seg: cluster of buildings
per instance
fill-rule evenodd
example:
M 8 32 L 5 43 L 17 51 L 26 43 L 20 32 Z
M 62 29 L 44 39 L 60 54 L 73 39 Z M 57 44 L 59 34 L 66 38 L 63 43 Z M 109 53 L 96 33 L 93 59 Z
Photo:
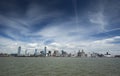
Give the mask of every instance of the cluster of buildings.
M 9 57 L 9 54 L 5 53 L 0 53 L 0 57 Z
M 33 54 L 30 54 L 26 51 L 28 50 L 25 50 L 25 54 L 21 54 L 21 50 L 22 52 L 21 47 L 20 45 L 18 48 L 18 53 L 13 56 L 20 57 L 65 57 L 69 56 L 69 54 L 63 50 L 62 49 L 60 53 L 58 50 L 54 50 L 53 52 L 49 50 L 47 50 L 47 47 L 44 47 L 44 50 L 40 51 L 39 51 L 36 49 L 35 49 Z
M 57 50 L 51 51 L 46 48 L 48 47 L 43 47 L 45 48 L 41 51 L 37 51 L 39 50 L 35 49 L 33 54 L 31 54 L 27 53 L 27 50 L 25 50 L 25 54 L 21 54 L 21 46 L 19 46 L 18 49 L 18 53 L 13 56 L 20 57 L 90 57 L 94 58 L 99 57 L 112 57 L 114 56 L 110 56 L 112 55 L 107 52 L 105 53 L 107 54 L 93 53 L 86 54 L 84 50 L 83 49 L 78 51 L 78 52 L 74 54 L 68 53 L 67 52 L 63 50 L 59 51 Z M 114 57 L 120 57 L 120 55 L 115 55 Z
M 41 51 L 38 51 L 38 49 L 35 49 L 33 54 L 29 54 L 27 51 L 29 50 L 25 50 L 25 53 L 24 54 L 20 53 L 22 52 L 22 49 L 20 45 L 18 48 L 18 52 L 15 54 L 14 54 L 0 53 L 0 57 L 7 57 L 11 56 L 18 57 L 90 57 L 94 58 L 99 57 L 120 57 L 120 55 L 110 56 L 112 55 L 107 52 L 105 53 L 107 54 L 94 53 L 90 53 L 86 54 L 84 50 L 80 50 L 76 53 L 72 54 L 71 53 L 67 53 L 67 52 L 63 50 L 59 51 L 57 50 L 51 51 L 46 48 L 48 47 L 43 47 L 45 48 Z

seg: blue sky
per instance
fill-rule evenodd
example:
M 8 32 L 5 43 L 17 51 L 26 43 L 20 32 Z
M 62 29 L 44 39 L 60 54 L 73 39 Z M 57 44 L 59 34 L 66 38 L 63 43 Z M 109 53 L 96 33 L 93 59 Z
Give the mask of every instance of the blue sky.
M 36 48 L 40 50 L 42 50 L 44 46 L 48 46 L 48 49 L 53 50 L 60 50 L 64 49 L 65 51 L 70 52 L 77 51 L 83 49 L 87 52 L 95 52 L 104 53 L 108 51 L 112 53 L 116 54 L 120 53 L 120 46 L 119 48 L 120 42 L 120 9 L 119 4 L 120 6 L 120 1 L 118 0 L 1 0 L 0 3 L 0 52 L 3 52 L 12 53 L 17 51 L 18 46 L 22 46 L 23 51 L 26 49 L 30 50 L 34 50 Z

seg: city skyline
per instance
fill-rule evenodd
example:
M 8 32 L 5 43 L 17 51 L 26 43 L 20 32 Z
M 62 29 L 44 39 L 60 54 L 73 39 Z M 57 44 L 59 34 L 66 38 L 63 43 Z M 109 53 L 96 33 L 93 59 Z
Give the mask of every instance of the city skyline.
M 11 53 L 16 53 L 17 50 L 20 45 L 25 51 L 27 47 L 30 52 L 34 50 L 35 49 L 42 48 L 46 46 L 51 50 L 54 49 L 58 50 L 58 49 L 62 50 L 62 49 L 68 52 L 71 52 L 76 51 L 80 49 L 84 49 L 87 52 L 93 52 L 104 53 L 109 51 L 112 54 L 120 54 L 120 25 L 120 9 L 119 4 L 120 6 L 120 1 L 118 0 L 50 0 L 52 1 L 46 0 L 10 0 L 12 1 L 6 0 L 1 0 L 0 5 L 0 52 Z

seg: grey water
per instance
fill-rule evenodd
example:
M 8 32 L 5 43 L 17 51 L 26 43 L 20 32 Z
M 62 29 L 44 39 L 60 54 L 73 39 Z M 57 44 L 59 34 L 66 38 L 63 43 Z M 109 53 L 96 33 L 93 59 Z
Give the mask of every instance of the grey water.
M 48 57 L 44 58 L 40 57 L 0 57 L 0 76 L 120 76 L 120 58 L 75 58 L 59 57 Z

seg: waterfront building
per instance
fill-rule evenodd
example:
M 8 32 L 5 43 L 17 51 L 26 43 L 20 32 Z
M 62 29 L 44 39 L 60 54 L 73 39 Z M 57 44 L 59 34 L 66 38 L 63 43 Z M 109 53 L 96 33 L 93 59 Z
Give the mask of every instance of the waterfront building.
M 48 51 L 48 56 L 51 56 L 51 51 Z
M 81 57 L 81 54 L 80 49 L 77 54 L 78 57 Z
M 48 55 L 46 54 L 47 52 L 47 47 L 45 45 L 44 50 L 44 56 Z
M 9 55 L 10 54 L 4 53 L 0 53 L 0 57 L 8 57 Z
M 91 55 L 91 57 L 95 58 L 98 57 L 98 54 L 93 52 Z
M 80 53 L 80 49 L 77 54 L 78 57 L 87 57 L 87 53 L 86 55 L 83 49 Z
M 114 57 L 120 58 L 120 55 L 115 55 Z
M 27 48 L 25 51 L 25 55 L 27 55 Z
M 112 57 L 111 54 L 110 55 L 107 51 L 106 54 L 103 55 L 106 57 Z
M 21 46 L 18 47 L 18 52 L 17 56 L 20 56 L 21 54 Z
M 37 56 L 37 49 L 35 49 L 34 56 Z
M 53 56 L 58 57 L 60 56 L 60 54 L 58 50 L 54 50 L 53 55 Z
M 45 55 L 44 51 L 40 51 L 40 55 L 41 57 L 45 56 Z
M 63 49 L 61 52 L 62 52 L 61 56 L 64 57 L 68 56 L 67 51 L 66 53 Z

